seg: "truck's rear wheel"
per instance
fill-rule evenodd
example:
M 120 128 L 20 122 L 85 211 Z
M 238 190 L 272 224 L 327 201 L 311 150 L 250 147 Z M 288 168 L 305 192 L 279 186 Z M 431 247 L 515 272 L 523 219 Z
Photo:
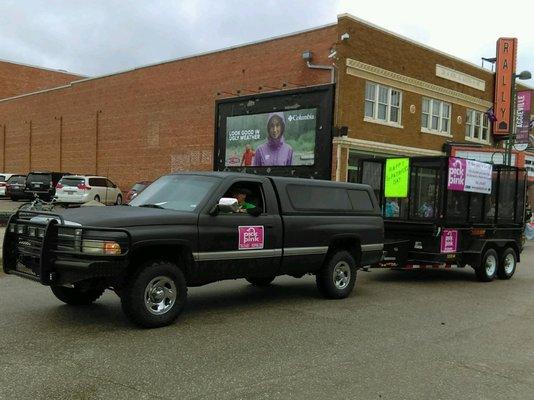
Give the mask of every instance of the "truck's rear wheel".
M 271 276 L 273 277 L 250 277 L 246 278 L 247 281 L 254 286 L 261 287 L 265 287 L 271 284 L 275 278 L 275 276 Z
M 337 299 L 345 298 L 349 296 L 353 289 L 356 281 L 356 263 L 352 255 L 346 251 L 337 251 L 328 258 L 320 271 L 316 274 L 316 281 L 319 292 L 326 298 Z
M 514 275 L 517 265 L 517 257 L 516 253 L 514 249 L 509 247 L 502 252 L 499 266 L 497 274 L 500 279 L 510 279 Z
M 88 305 L 92 303 L 98 299 L 104 292 L 106 288 L 86 288 L 74 286 L 73 288 L 60 286 L 51 286 L 51 289 L 54 295 L 61 301 L 67 304 L 72 305 Z
M 184 276 L 180 269 L 173 263 L 165 261 L 153 261 L 146 264 L 141 268 L 129 279 L 121 292 L 121 303 L 124 312 L 131 321 L 145 328 L 154 328 L 169 325 L 177 318 L 184 308 L 187 296 L 187 288 Z
M 493 249 L 487 249 L 482 258 L 481 263 L 475 270 L 476 275 L 479 281 L 485 282 L 489 282 L 495 279 L 497 272 L 499 268 L 499 258 L 497 252 Z

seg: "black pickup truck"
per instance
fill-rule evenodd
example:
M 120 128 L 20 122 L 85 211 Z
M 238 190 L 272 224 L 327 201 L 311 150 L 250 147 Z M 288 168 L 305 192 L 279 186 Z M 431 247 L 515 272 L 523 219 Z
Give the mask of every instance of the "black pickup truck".
M 127 206 L 68 209 L 56 214 L 43 212 L 19 211 L 9 219 L 3 246 L 3 268 L 6 273 L 28 278 L 49 286 L 56 297 L 67 304 L 76 305 L 88 304 L 99 298 L 106 289 L 112 289 L 119 295 L 125 314 L 137 324 L 146 327 L 157 327 L 171 324 L 182 311 L 186 302 L 187 287 L 198 286 L 221 280 L 244 278 L 257 287 L 267 285 L 278 275 L 301 277 L 308 273 L 315 274 L 318 289 L 326 298 L 346 298 L 355 285 L 357 268 L 379 262 L 383 253 L 383 222 L 377 200 L 370 186 L 305 179 L 260 176 L 225 172 L 200 173 L 179 173 L 163 176 L 153 183 Z

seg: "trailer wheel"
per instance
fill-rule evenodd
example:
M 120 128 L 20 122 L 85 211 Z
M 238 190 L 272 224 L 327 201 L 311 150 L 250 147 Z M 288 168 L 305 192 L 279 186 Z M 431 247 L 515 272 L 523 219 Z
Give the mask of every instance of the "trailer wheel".
M 270 276 L 272 277 L 249 277 L 245 279 L 252 285 L 258 287 L 265 287 L 271 284 L 275 278 L 275 276 Z
M 91 304 L 99 298 L 104 292 L 106 288 L 82 288 L 75 286 L 73 288 L 67 287 L 51 285 L 51 289 L 52 293 L 61 301 L 67 304 L 72 305 L 87 305 Z
M 502 252 L 498 271 L 497 274 L 500 279 L 510 279 L 514 275 L 517 265 L 517 257 L 516 253 L 514 249 L 509 247 Z
M 172 324 L 185 308 L 187 294 L 187 285 L 183 274 L 176 264 L 166 261 L 149 261 L 128 279 L 121 292 L 121 302 L 123 311 L 130 320 L 141 327 L 150 328 L 160 327 Z
M 499 258 L 497 252 L 493 249 L 487 249 L 482 258 L 481 263 L 477 269 L 475 270 L 478 280 L 482 282 L 489 282 L 495 279 L 497 272 L 499 268 Z
M 322 268 L 316 275 L 316 282 L 318 290 L 324 297 L 332 299 L 340 299 L 348 297 L 352 291 L 355 285 L 357 272 L 356 267 L 356 263 L 352 255 L 346 251 L 337 251 L 330 256 L 325 262 Z

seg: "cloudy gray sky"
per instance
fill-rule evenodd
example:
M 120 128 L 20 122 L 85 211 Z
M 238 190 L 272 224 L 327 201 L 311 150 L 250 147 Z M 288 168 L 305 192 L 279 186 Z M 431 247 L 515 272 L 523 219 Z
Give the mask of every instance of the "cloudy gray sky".
M 449 0 L 445 2 L 429 1 L 389 1 L 361 2 L 353 0 L 265 0 L 261 1 L 219 0 L 146 0 L 69 0 L 1 0 L 0 5 L 1 20 L 0 27 L 0 59 L 55 69 L 61 69 L 90 76 L 102 75 L 135 67 L 289 33 L 335 22 L 337 14 L 349 13 L 390 30 L 479 65 L 481 57 L 492 57 L 495 53 L 495 43 L 498 37 L 507 36 L 517 37 L 519 41 L 518 71 L 527 69 L 534 73 L 534 6 L 531 0 L 515 0 L 512 7 L 498 6 L 489 1 Z M 529 80 L 528 84 L 534 87 L 534 80 Z

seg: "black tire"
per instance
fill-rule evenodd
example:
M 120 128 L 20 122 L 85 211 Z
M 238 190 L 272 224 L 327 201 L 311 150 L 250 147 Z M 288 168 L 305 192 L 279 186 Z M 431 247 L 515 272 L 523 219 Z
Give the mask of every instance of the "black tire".
M 348 297 L 352 291 L 355 285 L 357 272 L 356 263 L 353 256 L 347 251 L 341 250 L 332 254 L 325 262 L 321 270 L 317 273 L 316 278 L 317 287 L 319 291 L 324 297 L 332 299 L 340 299 Z
M 132 322 L 144 328 L 154 328 L 169 325 L 174 322 L 184 309 L 187 297 L 187 288 L 186 281 L 182 272 L 174 263 L 166 261 L 151 261 L 146 263 L 128 279 L 121 291 L 121 302 L 123 311 Z M 145 298 L 152 300 L 152 306 L 147 305 Z M 175 291 L 173 296 L 170 292 Z
M 497 252 L 493 249 L 489 249 L 485 251 L 480 264 L 475 270 L 476 275 L 479 281 L 484 282 L 489 282 L 494 280 L 497 274 L 499 267 L 499 258 Z
M 270 276 L 272 277 L 250 277 L 245 279 L 252 285 L 258 287 L 264 287 L 268 286 L 272 283 L 275 278 L 275 276 Z
M 516 252 L 512 247 L 508 247 L 501 254 L 499 266 L 497 274 L 500 279 L 504 279 L 506 280 L 511 278 L 514 274 L 517 268 L 517 256 Z
M 100 198 L 99 195 L 96 195 L 94 198 L 95 201 L 100 202 Z
M 11 201 L 17 202 L 19 199 L 18 197 L 12 196 L 11 199 Z
M 54 295 L 61 301 L 67 304 L 79 306 L 80 305 L 87 305 L 91 304 L 99 298 L 104 292 L 106 288 L 82 288 L 74 286 L 73 288 L 66 287 L 60 286 L 51 286 L 51 289 Z
M 121 205 L 123 200 L 122 197 L 122 195 L 118 195 L 116 200 L 115 205 Z

